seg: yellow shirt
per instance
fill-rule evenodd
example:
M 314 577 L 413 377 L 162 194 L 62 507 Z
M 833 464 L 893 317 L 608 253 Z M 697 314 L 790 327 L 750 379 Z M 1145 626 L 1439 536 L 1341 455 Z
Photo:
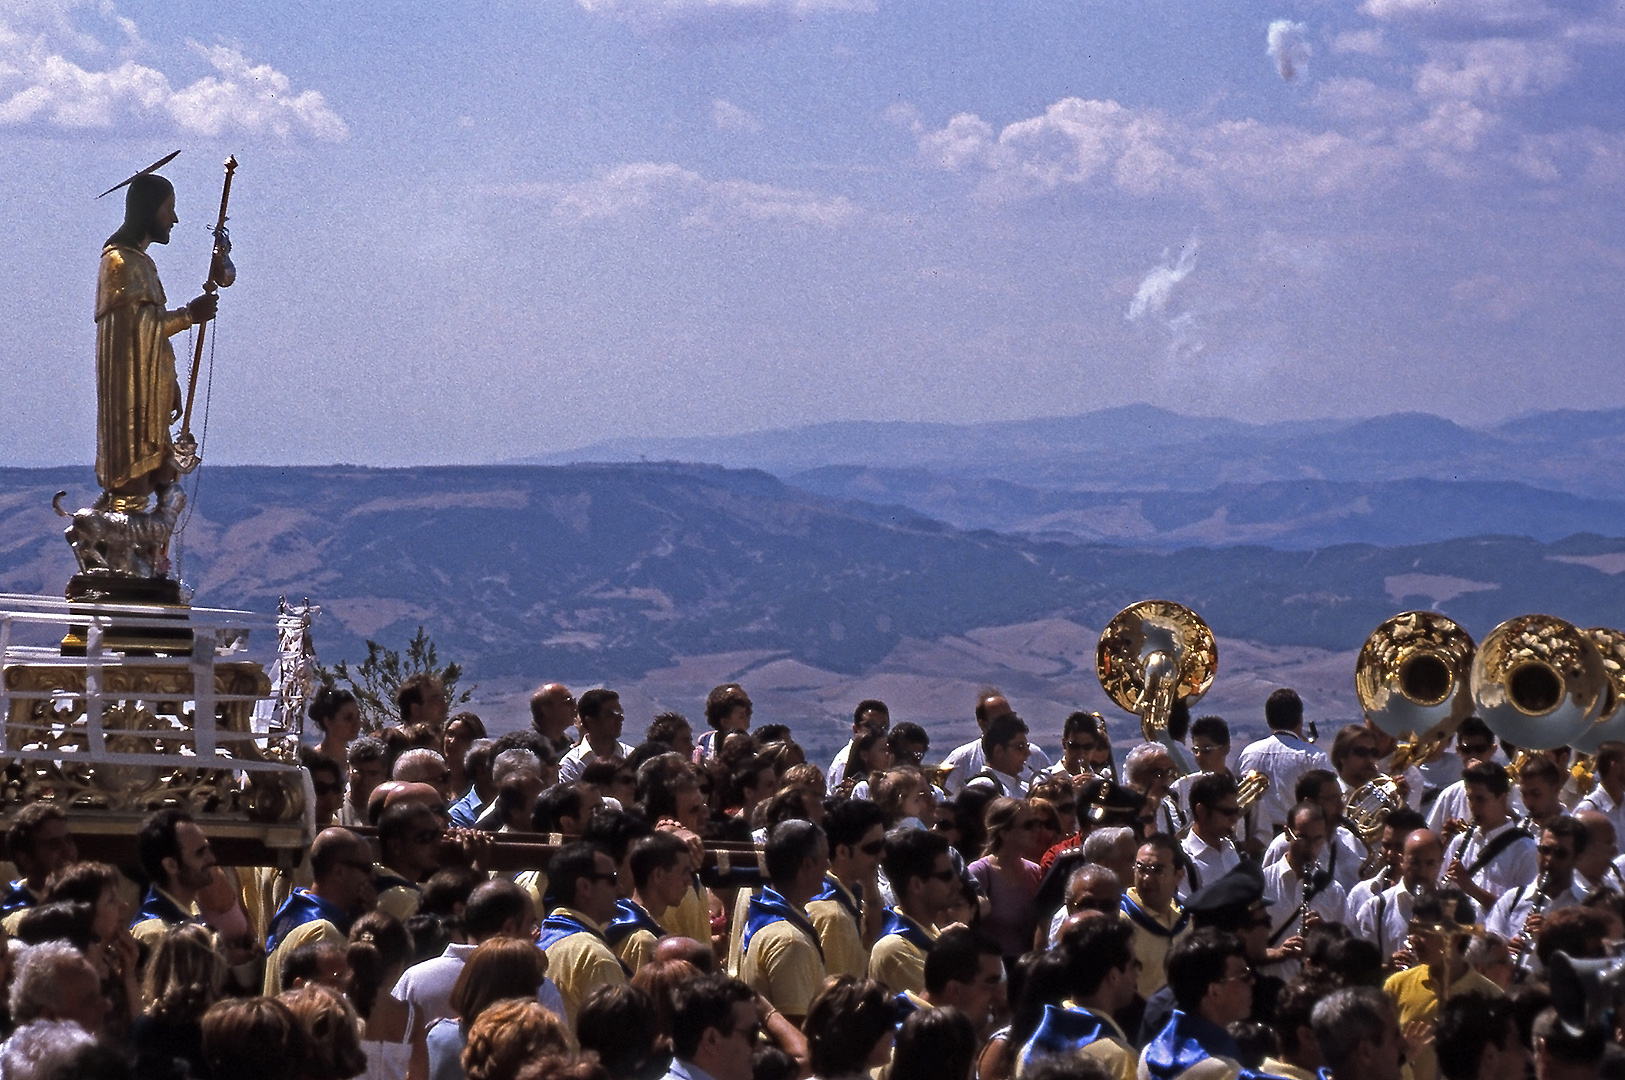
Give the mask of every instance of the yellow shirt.
M 634 975 L 652 960 L 659 939 L 652 932 L 640 928 L 627 935 L 615 950 L 617 956 Z
M 1134 927 L 1133 952 L 1142 965 L 1138 979 L 1138 989 L 1141 996 L 1147 1000 L 1167 984 L 1166 958 L 1173 942 L 1189 933 L 1189 928 L 1172 937 L 1165 936 L 1146 929 L 1125 914 L 1121 916 Z M 1156 922 L 1165 928 L 1171 929 L 1177 921 L 1179 912 L 1171 903 L 1162 913 L 1149 911 L 1141 901 L 1136 890 L 1130 887 L 1125 894 L 1137 904 Z
M 924 992 L 925 952 L 898 934 L 887 934 L 878 939 L 870 953 L 868 977 L 882 983 L 893 994 L 909 991 L 919 994 Z M 934 940 L 937 936 L 935 928 L 922 928 L 928 937 Z
M 1390 976 L 1384 984 L 1384 991 L 1394 1003 L 1400 1030 L 1417 1021 L 1435 1023 L 1439 1010 L 1438 988 L 1427 965 L 1419 965 Z M 1489 998 L 1500 998 L 1505 995 L 1498 986 L 1469 966 L 1461 977 L 1449 987 L 1448 997 L 1453 998 L 1466 994 L 1475 994 Z M 1438 1073 L 1436 1053 L 1430 1039 L 1410 1064 L 1414 1080 L 1437 1080 Z
M 825 968 L 816 943 L 801 929 L 784 918 L 755 931 L 741 961 L 739 977 L 767 999 L 780 1012 L 792 1017 L 804 1017 L 825 980 Z
M 264 997 L 274 997 L 282 991 L 281 970 L 285 958 L 296 948 L 307 943 L 332 944 L 342 948 L 347 945 L 347 936 L 328 920 L 314 920 L 302 924 L 287 933 L 267 959 L 264 980 Z
M 1317 1074 L 1293 1065 L 1278 1058 L 1266 1056 L 1258 1071 L 1264 1074 L 1285 1078 L 1285 1080 L 1318 1080 Z
M 1138 1053 L 1129 1043 L 1126 1037 L 1111 1017 L 1091 1010 L 1086 1010 L 1106 1023 L 1108 1034 L 1088 1044 L 1081 1049 L 1081 1054 L 1095 1061 L 1104 1067 L 1113 1080 L 1135 1080 L 1138 1066 Z
M 823 952 L 826 973 L 831 976 L 847 974 L 860 979 L 866 976 L 869 964 L 869 951 L 863 945 L 860 925 L 839 899 L 812 900 L 806 907 L 807 915 L 817 932 Z M 826 879 L 857 907 L 857 901 L 845 887 L 831 875 Z
M 602 937 L 602 926 L 578 911 L 560 906 L 554 913 L 566 915 L 597 931 L 593 933 L 579 932 L 557 941 L 545 950 L 548 960 L 548 976 L 557 984 L 566 1007 L 566 1026 L 573 1032 L 576 1017 L 587 995 L 598 986 L 617 985 L 626 983 L 626 976 L 619 960 Z
M 670 934 L 689 938 L 707 945 L 711 943 L 710 897 L 708 891 L 695 882 L 678 905 L 665 911 L 656 920 Z
M 159 940 L 172 924 L 158 918 L 150 918 L 138 922 L 131 926 L 130 931 L 133 937 L 150 951 L 155 949 Z M 183 905 L 175 898 L 163 890 L 156 890 L 178 908 L 188 912 L 194 920 L 200 919 L 200 912 L 197 904 Z

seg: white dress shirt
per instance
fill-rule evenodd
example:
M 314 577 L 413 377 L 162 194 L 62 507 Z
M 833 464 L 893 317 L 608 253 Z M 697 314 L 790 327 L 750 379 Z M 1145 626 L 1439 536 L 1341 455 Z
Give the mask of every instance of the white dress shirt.
M 957 747 L 943 760 L 942 765 L 951 768 L 944 781 L 944 790 L 950 795 L 958 792 L 970 777 L 982 771 L 986 766 L 985 755 L 979 738 Z M 1045 753 L 1036 746 L 1032 746 L 1024 767 L 1023 782 L 1028 782 L 1050 766 L 1050 760 Z
M 1195 864 L 1202 888 L 1216 881 L 1240 862 L 1240 856 L 1233 842 L 1225 837 L 1218 844 L 1209 845 L 1193 831 L 1182 842 L 1182 846 L 1189 859 Z M 1178 896 L 1183 901 L 1192 891 L 1188 874 L 1180 874 Z
M 1625 803 L 1616 803 L 1600 784 L 1577 803 L 1576 811 L 1587 810 L 1598 812 L 1609 818 L 1615 829 L 1616 838 L 1625 837 Z
M 559 773 L 559 783 L 569 783 L 577 781 L 588 764 L 595 760 L 596 756 L 589 742 L 583 738 L 581 743 L 571 749 L 560 762 Z M 608 760 L 621 761 L 633 752 L 633 747 L 625 743 L 617 742 L 615 754 Z
M 1523 932 L 1524 926 L 1534 909 L 1535 885 L 1531 884 L 1511 889 L 1500 897 L 1483 921 L 1486 931 L 1499 935 L 1509 943 Z M 1581 896 L 1576 896 L 1572 881 L 1570 886 L 1548 898 L 1542 909 L 1543 917 L 1555 911 L 1580 905 Z M 1538 973 L 1542 967 L 1532 943 L 1524 952 L 1521 965 L 1527 971 Z
M 989 787 L 999 791 L 1002 796 L 1013 798 L 1026 798 L 1028 786 L 1027 780 L 985 766 L 982 770 L 968 778 L 964 787 Z
M 1347 895 L 1360 881 L 1360 868 L 1369 854 L 1365 846 L 1346 826 L 1337 825 L 1318 859 L 1318 868 L 1330 870 Z M 1262 862 L 1265 867 L 1284 860 L 1289 842 L 1283 832 L 1272 840 L 1266 849 Z
M 853 747 L 853 741 L 849 740 L 847 744 L 836 753 L 826 774 L 826 789 L 833 792 L 844 780 L 850 753 Z
M 1299 910 L 1303 899 L 1303 881 L 1284 859 L 1264 868 L 1265 896 L 1275 898 L 1267 909 L 1270 920 L 1270 943 L 1272 947 L 1301 932 L 1302 926 Z M 1344 922 L 1346 899 L 1343 889 L 1335 880 L 1331 880 L 1310 899 L 1309 906 L 1325 923 Z M 1294 958 L 1277 963 L 1264 965 L 1265 973 L 1287 980 L 1295 979 L 1301 968 L 1300 962 Z
M 1385 966 L 1393 953 L 1406 947 L 1409 934 L 1409 924 L 1415 901 L 1414 895 L 1400 882 L 1372 897 L 1363 906 L 1350 923 L 1350 929 L 1357 936 L 1376 944 Z
M 1285 825 L 1289 811 L 1295 801 L 1294 794 L 1297 783 L 1304 773 L 1314 769 L 1332 769 L 1326 752 L 1290 731 L 1278 730 L 1244 748 L 1234 769 L 1239 777 L 1256 770 L 1269 778 L 1269 785 L 1254 807 L 1254 839 L 1267 845 L 1277 829 Z
M 1514 841 L 1471 876 L 1478 887 L 1497 897 L 1516 887 L 1534 882 L 1538 872 L 1538 857 L 1535 840 L 1524 837 Z M 1503 833 L 1516 827 L 1510 819 L 1486 834 L 1476 826 L 1452 839 L 1446 849 L 1441 866 L 1441 883 L 1448 883 L 1447 872 L 1452 860 L 1459 859 L 1465 867 L 1471 867 L 1481 851 Z

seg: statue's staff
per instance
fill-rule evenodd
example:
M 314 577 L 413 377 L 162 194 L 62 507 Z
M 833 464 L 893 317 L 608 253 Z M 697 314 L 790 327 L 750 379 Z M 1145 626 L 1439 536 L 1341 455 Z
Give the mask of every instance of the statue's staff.
M 217 223 L 213 230 L 214 241 L 208 278 L 203 287 L 207 294 L 215 294 L 218 288 L 228 287 L 235 281 L 235 269 L 229 257 L 231 245 L 226 223 L 231 184 L 237 163 L 233 155 L 224 162 L 225 175 Z M 190 427 L 195 396 L 203 353 L 206 327 L 206 323 L 198 326 L 181 430 L 174 441 L 176 465 L 180 472 L 188 473 L 194 470 L 201 460 L 197 452 L 198 446 Z

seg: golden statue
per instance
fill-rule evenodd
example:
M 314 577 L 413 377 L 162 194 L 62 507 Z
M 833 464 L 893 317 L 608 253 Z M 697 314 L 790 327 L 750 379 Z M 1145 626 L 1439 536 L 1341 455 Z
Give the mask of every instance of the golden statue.
M 170 337 L 215 316 L 218 299 L 208 291 L 181 308 L 168 309 L 165 293 L 147 249 L 151 243 L 167 244 L 177 218 L 173 186 L 164 178 L 151 172 L 137 175 L 128 184 L 124 225 L 107 240 L 102 252 L 97 287 L 97 477 L 105 493 L 105 509 L 142 510 L 146 497 L 179 479 L 169 425 L 181 419 L 182 401 Z

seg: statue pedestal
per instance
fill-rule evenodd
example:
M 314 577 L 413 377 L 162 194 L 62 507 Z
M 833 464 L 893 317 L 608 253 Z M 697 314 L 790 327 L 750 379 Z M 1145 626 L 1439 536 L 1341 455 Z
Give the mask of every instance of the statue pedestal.
M 91 614 L 86 605 L 116 605 L 138 610 L 123 611 L 104 631 L 103 647 L 109 651 L 142 656 L 189 656 L 193 648 L 193 635 L 189 624 L 190 608 L 180 583 L 168 578 L 145 578 L 109 572 L 81 572 L 69 580 L 65 595 L 71 611 Z M 88 623 L 71 624 L 60 645 L 63 656 L 86 656 L 88 647 Z M 156 621 L 177 624 L 172 627 L 152 624 Z

